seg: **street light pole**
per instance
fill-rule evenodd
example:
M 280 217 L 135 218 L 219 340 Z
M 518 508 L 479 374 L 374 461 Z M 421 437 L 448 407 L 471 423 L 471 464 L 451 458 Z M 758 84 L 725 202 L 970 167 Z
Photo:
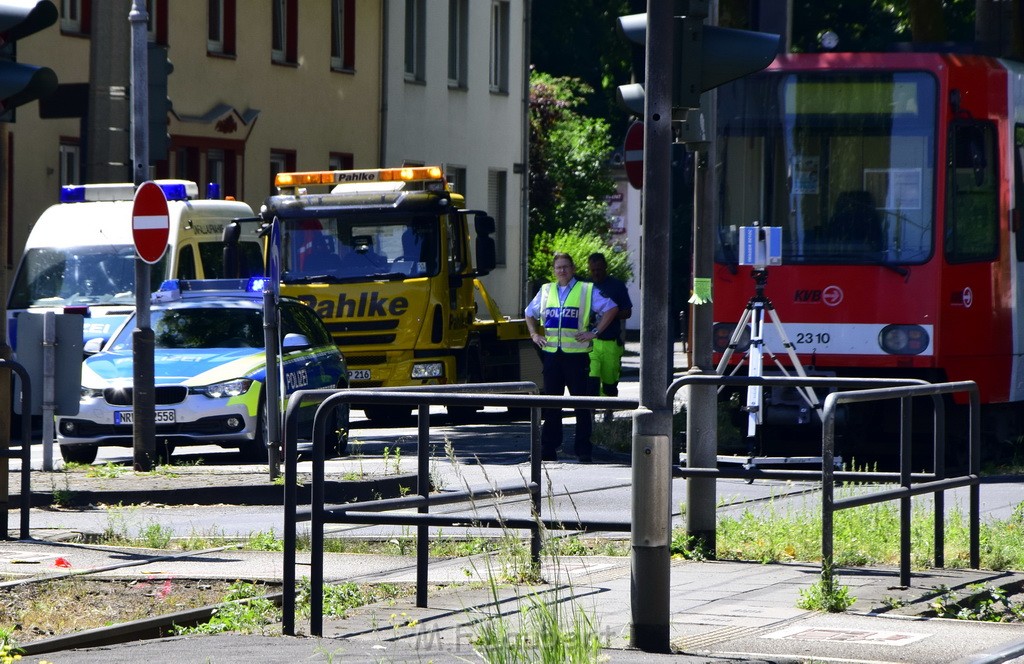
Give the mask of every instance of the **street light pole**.
M 631 644 L 647 652 L 669 652 L 671 504 L 671 432 L 672 412 L 665 395 L 670 381 L 668 326 L 666 322 L 670 289 L 670 197 L 672 118 L 672 71 L 673 51 L 673 0 L 648 0 L 647 19 L 644 124 L 644 166 L 642 198 L 641 325 L 640 406 L 633 417 L 632 463 L 633 492 L 631 537 L 632 541 Z

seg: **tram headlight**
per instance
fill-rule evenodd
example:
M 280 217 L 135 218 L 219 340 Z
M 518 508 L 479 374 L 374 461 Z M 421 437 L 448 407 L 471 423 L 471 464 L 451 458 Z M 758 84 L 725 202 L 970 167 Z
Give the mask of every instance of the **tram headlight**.
M 714 352 L 722 353 L 727 349 L 735 329 L 735 324 L 721 323 L 716 323 L 713 327 L 713 348 Z M 750 330 L 749 326 L 744 326 L 735 349 L 736 352 L 746 352 L 750 344 Z
M 887 353 L 897 355 L 916 355 L 925 351 L 930 343 L 929 335 L 925 329 L 917 325 L 887 325 L 880 331 L 878 341 L 881 348 Z

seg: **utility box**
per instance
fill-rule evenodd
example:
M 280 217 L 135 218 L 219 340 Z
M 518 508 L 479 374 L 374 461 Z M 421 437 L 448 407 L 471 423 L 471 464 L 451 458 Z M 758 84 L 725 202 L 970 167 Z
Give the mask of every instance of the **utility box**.
M 54 415 L 78 415 L 81 394 L 81 379 L 83 356 L 83 333 L 84 317 L 79 314 L 53 314 L 55 321 L 54 356 Z M 31 379 L 32 415 L 42 415 L 44 387 L 44 320 L 47 314 L 20 313 L 17 317 L 17 329 L 18 345 L 17 362 L 25 368 Z M 14 394 L 15 413 L 22 414 L 21 391 L 21 379 L 15 375 Z

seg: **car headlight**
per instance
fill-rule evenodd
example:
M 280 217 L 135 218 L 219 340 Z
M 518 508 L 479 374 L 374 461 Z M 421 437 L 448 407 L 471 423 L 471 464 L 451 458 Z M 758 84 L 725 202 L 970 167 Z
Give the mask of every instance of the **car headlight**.
M 411 376 L 413 379 L 436 378 L 444 376 L 443 363 L 439 362 L 414 364 L 412 369 Z
M 81 400 L 97 398 L 102 398 L 104 390 L 101 388 L 90 388 L 82 385 L 80 392 L 80 396 Z
M 249 389 L 254 381 L 251 379 L 243 378 L 241 379 L 235 379 L 200 387 L 192 388 L 194 393 L 202 394 L 211 398 L 221 398 L 238 396 L 246 393 Z
M 879 345 L 886 353 L 901 355 L 916 355 L 922 353 L 928 348 L 930 341 L 929 335 L 923 327 L 916 325 L 887 325 L 879 332 Z

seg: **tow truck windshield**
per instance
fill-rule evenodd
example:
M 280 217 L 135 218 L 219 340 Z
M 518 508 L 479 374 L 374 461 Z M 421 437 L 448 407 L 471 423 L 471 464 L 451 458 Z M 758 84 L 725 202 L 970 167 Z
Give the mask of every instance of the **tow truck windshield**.
M 383 217 L 379 213 L 369 216 L 351 215 L 281 219 L 282 241 L 281 269 L 283 283 L 307 283 L 315 281 L 355 281 L 368 279 L 398 279 L 435 276 L 439 269 L 439 218 L 428 215 L 407 215 Z

